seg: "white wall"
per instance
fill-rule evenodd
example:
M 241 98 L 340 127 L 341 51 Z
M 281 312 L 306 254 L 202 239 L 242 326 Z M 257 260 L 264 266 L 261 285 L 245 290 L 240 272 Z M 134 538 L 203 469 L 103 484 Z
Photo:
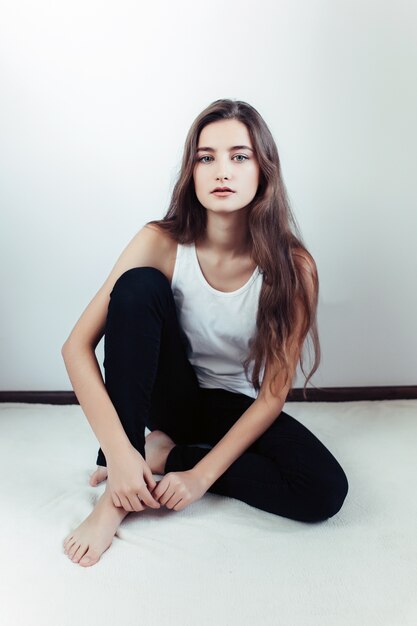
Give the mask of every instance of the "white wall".
M 322 386 L 415 385 L 417 370 L 416 315 L 417 311 L 416 190 L 416 46 L 417 6 L 413 1 L 331 0 L 212 2 L 208 4 L 188 1 L 142 3 L 125 0 L 74 0 L 67 2 L 7 0 L 0 3 L 0 117 L 1 287 L 1 390 L 70 390 L 71 386 L 61 357 L 60 348 L 83 310 L 104 281 L 123 248 L 146 221 L 162 217 L 168 205 L 187 132 L 196 115 L 212 101 L 224 97 L 245 100 L 257 108 L 274 133 L 290 198 L 305 240 L 318 265 L 321 283 L 319 322 L 323 359 L 313 382 Z M 103 341 L 96 352 L 101 366 Z

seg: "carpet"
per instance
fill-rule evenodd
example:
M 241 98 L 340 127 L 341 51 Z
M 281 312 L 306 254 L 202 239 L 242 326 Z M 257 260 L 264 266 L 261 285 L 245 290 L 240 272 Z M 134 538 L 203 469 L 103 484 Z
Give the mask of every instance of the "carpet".
M 96 565 L 85 568 L 70 561 L 61 547 L 65 537 L 87 517 L 105 488 L 105 482 L 94 488 L 87 483 L 95 465 L 98 443 L 79 405 L 0 403 L 0 552 L 0 621 L 3 626 L 103 626 L 121 624 L 128 626 L 250 626 L 415 626 L 417 622 L 417 400 L 395 400 L 333 403 L 286 402 L 283 410 L 302 422 L 329 448 L 346 472 L 350 490 L 339 514 L 320 523 L 303 523 L 267 513 L 238 500 L 208 493 L 178 513 L 163 507 L 130 514 L 123 520 L 111 545 Z

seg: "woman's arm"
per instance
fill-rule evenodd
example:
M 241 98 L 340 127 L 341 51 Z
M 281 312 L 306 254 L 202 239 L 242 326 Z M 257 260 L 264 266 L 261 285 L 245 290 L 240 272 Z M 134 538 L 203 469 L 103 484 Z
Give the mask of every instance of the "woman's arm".
M 63 346 L 62 353 L 67 371 L 79 403 L 88 421 L 100 444 L 106 459 L 112 456 L 120 456 L 125 448 L 131 445 L 105 387 L 99 365 L 93 349 L 88 346 L 77 345 L 73 343 Z
M 84 311 L 63 346 L 61 351 L 70 380 L 77 398 L 106 457 L 119 456 L 122 451 L 131 445 L 112 402 L 107 392 L 95 353 L 96 346 L 103 336 L 111 292 L 116 281 L 123 273 L 133 267 L 150 266 L 162 270 L 161 260 L 166 258 L 167 236 L 145 225 L 132 239 L 120 256 L 106 281 Z

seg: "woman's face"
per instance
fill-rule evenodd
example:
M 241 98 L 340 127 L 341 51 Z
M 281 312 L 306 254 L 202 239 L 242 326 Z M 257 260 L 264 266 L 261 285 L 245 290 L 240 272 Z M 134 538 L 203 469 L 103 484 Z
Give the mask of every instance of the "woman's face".
M 200 134 L 197 147 L 196 162 L 194 168 L 193 177 L 197 198 L 205 208 L 218 212 L 231 212 L 245 207 L 252 201 L 257 191 L 259 182 L 259 166 L 252 145 L 247 127 L 240 121 L 233 119 L 231 120 L 222 120 L 210 123 L 203 128 Z M 217 187 L 227 187 L 231 188 L 235 192 L 225 196 L 215 196 L 213 190 Z M 247 146 L 237 148 L 235 146 Z

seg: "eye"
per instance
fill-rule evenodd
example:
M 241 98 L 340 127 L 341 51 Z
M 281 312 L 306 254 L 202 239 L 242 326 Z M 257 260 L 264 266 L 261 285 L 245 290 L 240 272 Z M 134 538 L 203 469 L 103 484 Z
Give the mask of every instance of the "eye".
M 242 154 L 237 154 L 239 155 L 236 155 L 232 158 L 239 157 L 243 157 L 243 160 L 239 160 L 238 162 L 244 162 L 245 160 L 249 160 L 249 156 L 248 158 L 247 156 Z M 209 158 L 209 159 L 213 158 L 209 155 L 206 155 L 200 158 L 197 158 L 197 161 L 206 163 L 209 161 L 203 161 L 203 159 Z
M 240 154 L 239 156 L 239 154 L 234 156 L 240 157 L 238 156 L 243 157 L 244 160 L 248 160 L 250 158 L 245 155 Z M 239 161 L 242 162 L 244 161 Z

